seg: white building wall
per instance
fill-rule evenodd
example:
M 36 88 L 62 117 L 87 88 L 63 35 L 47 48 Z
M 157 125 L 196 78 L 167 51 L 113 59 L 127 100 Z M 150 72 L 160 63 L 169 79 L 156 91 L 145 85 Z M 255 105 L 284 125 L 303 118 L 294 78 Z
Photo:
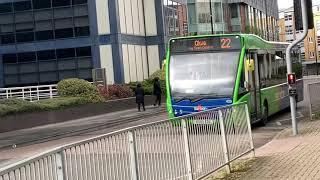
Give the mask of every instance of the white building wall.
M 150 76 L 152 74 L 158 70 L 160 69 L 160 63 L 159 54 L 159 50 L 158 45 L 152 45 L 154 46 L 149 46 L 147 47 L 148 55 L 149 71 Z
M 149 36 L 153 36 L 157 35 L 157 30 L 156 17 L 155 0 L 144 0 L 144 7 L 145 17 L 146 31 L 146 35 Z
M 96 0 L 96 11 L 97 15 L 98 29 L 98 33 L 99 35 L 104 34 L 110 34 L 110 27 L 109 12 L 108 1 L 110 0 Z
M 111 45 L 103 45 L 99 46 L 100 53 L 101 67 L 101 68 L 105 68 L 106 70 L 107 84 L 114 84 L 114 77 L 113 60 L 112 49 Z

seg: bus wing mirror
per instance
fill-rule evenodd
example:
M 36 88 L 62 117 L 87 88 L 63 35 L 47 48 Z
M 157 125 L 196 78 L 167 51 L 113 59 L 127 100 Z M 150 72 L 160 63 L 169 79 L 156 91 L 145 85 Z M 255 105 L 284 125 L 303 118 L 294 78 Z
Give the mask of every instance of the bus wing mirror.
M 246 70 L 249 71 L 254 71 L 254 66 L 255 68 L 254 61 L 253 59 L 247 59 L 246 62 Z

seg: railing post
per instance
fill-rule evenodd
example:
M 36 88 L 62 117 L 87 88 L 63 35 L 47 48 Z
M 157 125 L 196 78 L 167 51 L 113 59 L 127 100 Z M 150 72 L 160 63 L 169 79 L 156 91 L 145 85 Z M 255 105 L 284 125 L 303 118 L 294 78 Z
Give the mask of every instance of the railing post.
M 37 100 L 39 101 L 40 100 L 40 96 L 39 87 L 37 85 Z
M 57 180 L 64 180 L 65 178 L 64 164 L 63 163 L 64 161 L 63 160 L 62 153 L 60 152 L 58 153 L 56 153 L 55 158 L 56 158 L 57 174 Z
M 255 152 L 253 140 L 253 137 L 251 129 L 251 123 L 249 111 L 248 106 L 249 105 L 245 104 L 246 117 L 248 128 L 248 132 L 250 140 L 250 145 L 251 149 L 253 152 L 253 157 L 255 157 Z
M 32 101 L 32 88 L 30 87 L 29 89 L 30 101 L 31 103 Z
M 49 89 L 50 93 L 49 91 L 50 97 L 50 99 L 53 99 L 53 93 L 52 86 L 50 86 Z
M 219 118 L 221 133 L 222 142 L 224 154 L 225 161 L 226 165 L 226 169 L 227 173 L 230 173 L 231 171 L 230 164 L 229 153 L 227 139 L 226 133 L 225 124 L 222 111 L 221 110 L 217 111 L 219 112 Z
M 187 128 L 186 120 L 184 119 L 181 120 L 183 131 L 183 135 L 185 148 L 186 162 L 188 174 L 187 175 L 188 180 L 192 180 L 193 178 L 192 173 L 191 158 L 190 151 L 189 138 Z
M 134 135 L 134 133 L 133 131 L 129 131 L 128 133 L 129 145 L 130 161 L 131 176 L 131 180 L 137 180 L 139 179 L 138 175 L 137 162 L 136 143 Z
M 25 99 L 25 92 L 23 87 L 22 89 L 22 97 L 24 101 Z
M 9 91 L 10 90 L 6 89 L 6 98 L 9 99 Z

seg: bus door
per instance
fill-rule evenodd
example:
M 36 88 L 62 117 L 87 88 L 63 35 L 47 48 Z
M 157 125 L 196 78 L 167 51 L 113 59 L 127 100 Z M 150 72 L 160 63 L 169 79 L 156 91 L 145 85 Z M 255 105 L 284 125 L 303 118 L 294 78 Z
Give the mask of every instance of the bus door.
M 252 59 L 254 59 L 254 70 L 249 72 L 249 83 L 251 86 L 250 90 L 251 98 L 251 102 L 252 108 L 251 115 L 252 115 L 254 120 L 257 120 L 261 118 L 261 99 L 260 86 L 259 67 L 258 58 L 258 54 L 256 53 L 250 53 L 251 60 Z

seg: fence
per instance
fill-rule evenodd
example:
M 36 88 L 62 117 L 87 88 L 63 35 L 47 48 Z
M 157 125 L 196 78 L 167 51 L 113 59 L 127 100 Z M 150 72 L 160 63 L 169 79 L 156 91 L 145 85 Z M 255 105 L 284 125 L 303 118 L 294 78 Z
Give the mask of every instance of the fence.
M 28 159 L 0 170 L 0 180 L 102 180 L 126 180 L 130 179 L 135 180 L 155 180 L 178 179 L 185 180 L 199 179 L 211 173 L 216 170 L 225 166 L 229 169 L 229 164 L 234 160 L 246 154 L 254 151 L 249 115 L 247 106 L 243 104 L 225 107 L 183 117 L 173 120 L 166 120 L 139 126 L 119 131 L 59 148 L 36 157 Z
M 311 120 L 317 113 L 320 113 L 320 82 L 315 82 L 317 83 L 312 83 L 308 84 L 308 90 L 309 108 L 310 116 Z
M 0 99 L 3 99 L 16 98 L 31 101 L 37 101 L 43 99 L 51 99 L 58 96 L 57 87 L 57 85 L 44 85 L 42 86 L 30 86 L 22 87 L 4 88 L 0 88 Z

